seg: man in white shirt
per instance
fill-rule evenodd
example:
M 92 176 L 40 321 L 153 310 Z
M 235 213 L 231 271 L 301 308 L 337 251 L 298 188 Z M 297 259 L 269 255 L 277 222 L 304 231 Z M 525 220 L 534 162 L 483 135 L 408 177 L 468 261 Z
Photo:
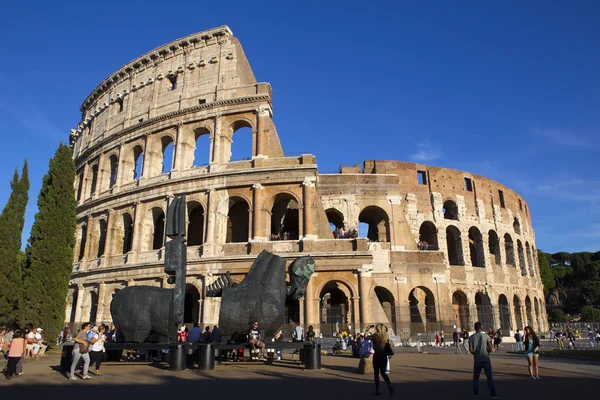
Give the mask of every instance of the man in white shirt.
M 42 335 L 43 330 L 42 328 L 38 328 L 35 332 L 35 338 L 39 346 L 39 350 L 38 355 L 45 355 L 45 350 L 47 349 L 47 345 L 44 342 Z
M 40 345 L 38 344 L 35 335 L 35 333 L 32 329 L 26 336 L 27 343 L 26 348 L 27 352 L 30 353 L 32 357 L 36 357 L 37 356 L 40 349 Z

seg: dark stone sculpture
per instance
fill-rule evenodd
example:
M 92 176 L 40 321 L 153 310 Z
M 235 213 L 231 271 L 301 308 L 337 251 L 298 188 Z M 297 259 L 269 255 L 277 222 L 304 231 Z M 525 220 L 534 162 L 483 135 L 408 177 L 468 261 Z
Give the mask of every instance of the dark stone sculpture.
M 171 327 L 175 324 L 173 308 L 173 290 L 146 286 L 131 286 L 116 292 L 111 303 L 110 310 L 115 326 L 124 337 L 126 342 L 142 342 L 149 336 L 152 330 L 159 335 L 159 342 L 177 341 L 176 333 Z
M 252 321 L 258 321 L 263 335 L 271 338 L 283 325 L 285 310 L 285 301 L 288 294 L 294 299 L 298 299 L 303 296 L 308 282 L 314 270 L 314 260 L 310 257 L 303 257 L 296 260 L 290 265 L 291 286 L 287 288 L 285 282 L 285 261 L 280 257 L 265 250 L 261 252 L 254 262 L 246 277 L 242 282 L 235 286 L 223 288 L 219 320 L 220 331 L 222 336 L 244 337 Z

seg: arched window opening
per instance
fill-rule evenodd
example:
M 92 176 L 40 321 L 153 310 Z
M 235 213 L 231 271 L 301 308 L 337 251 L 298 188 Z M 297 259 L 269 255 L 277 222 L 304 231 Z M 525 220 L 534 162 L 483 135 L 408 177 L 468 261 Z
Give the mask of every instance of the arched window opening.
M 89 322 L 91 322 L 94 326 L 96 321 L 97 316 L 98 302 L 98 297 L 97 292 L 94 291 L 90 292 L 90 309 Z
M 521 270 L 522 276 L 526 276 L 527 274 L 527 266 L 524 254 L 524 251 L 523 246 L 520 240 L 517 240 L 517 251 L 518 253 L 519 263 Z
M 116 185 L 117 180 L 118 168 L 118 159 L 116 155 L 112 155 L 110 158 L 110 173 L 109 184 L 109 188 L 111 188 L 115 185 Z
M 446 228 L 446 237 L 448 253 L 448 259 L 450 265 L 464 265 L 463 249 L 462 248 L 461 234 L 457 227 L 451 225 Z
M 286 297 L 285 306 L 284 320 L 284 324 L 290 325 L 295 323 L 299 323 L 300 319 L 300 304 L 299 300 L 295 300 L 290 297 Z M 291 335 L 291 332 L 284 332 L 284 336 L 286 334 Z M 289 337 L 291 336 L 286 336 Z
M 153 224 L 153 228 L 152 249 L 157 250 L 162 248 L 164 243 L 165 215 L 162 209 L 158 208 L 152 209 Z
M 252 159 L 253 151 L 253 142 L 252 140 L 253 136 L 251 127 L 246 121 L 237 121 L 233 126 L 233 130 L 231 148 L 231 155 L 229 161 L 233 161 L 248 160 Z
M 173 139 L 169 136 L 165 136 L 161 138 L 162 150 L 162 173 L 167 173 L 171 171 L 173 164 L 174 147 L 173 143 Z
M 540 329 L 540 307 L 538 299 L 534 297 L 534 308 L 535 314 L 534 318 L 535 324 L 534 329 L 537 331 L 541 330 Z
M 437 322 L 435 303 L 435 299 L 432 292 L 428 288 L 419 286 L 421 287 L 416 287 L 409 293 L 409 301 L 411 324 L 411 332 L 416 333 L 422 333 L 431 330 L 426 326 L 430 323 Z
M 195 139 L 195 145 L 193 166 L 204 166 L 209 164 L 210 147 L 210 132 L 205 128 L 199 128 L 194 131 Z
M 459 215 L 458 208 L 455 202 L 451 200 L 447 200 L 446 202 L 445 200 L 443 207 L 444 219 L 455 220 L 459 221 Z
M 87 236 L 87 226 L 85 223 L 81 228 L 80 245 L 78 259 L 78 261 L 80 261 L 84 258 Z
M 516 217 L 514 218 L 513 227 L 516 234 L 521 234 L 520 222 L 518 218 Z
M 431 221 L 426 221 L 421 224 L 419 231 L 419 239 L 418 248 L 421 250 L 439 250 L 438 240 L 437 233 L 437 228 Z
M 99 258 L 104 255 L 107 233 L 107 222 L 103 219 L 102 218 L 99 222 L 99 241 L 97 254 L 97 258 Z
M 469 230 L 469 241 L 470 257 L 472 266 L 481 267 L 485 267 L 484 249 L 482 236 L 479 230 L 475 227 L 471 227 Z
M 334 332 L 340 332 L 347 329 L 348 322 L 351 321 L 348 296 L 347 289 L 337 282 L 333 281 L 326 284 L 320 294 L 320 313 L 321 331 L 324 336 L 332 336 Z
M 74 289 L 72 294 L 72 298 L 70 303 L 68 299 L 67 304 L 71 304 L 71 311 L 69 321 L 74 322 L 78 322 L 74 320 L 76 315 L 77 309 L 76 305 L 77 303 L 78 297 L 80 294 L 78 290 Z
M 382 321 L 385 325 L 391 328 L 395 329 L 396 325 L 396 314 L 395 303 L 394 298 L 391 292 L 387 289 L 378 285 L 374 290 L 380 305 L 386 317 L 387 321 Z
M 126 254 L 132 250 L 133 238 L 133 221 L 131 215 L 126 212 L 123 216 L 123 239 L 122 254 Z
M 508 233 L 504 235 L 505 248 L 506 262 L 507 265 L 512 265 L 516 266 L 515 261 L 514 244 L 512 239 L 510 235 Z
M 170 89 L 173 90 L 175 90 L 177 87 L 177 75 L 168 75 L 167 78 L 169 81 L 171 85 Z
M 98 174 L 98 166 L 97 164 L 92 167 L 92 176 L 90 188 L 90 196 L 91 196 L 95 193 L 96 189 Z
M 122 98 L 118 98 L 120 99 L 116 100 L 117 106 L 117 112 L 120 113 L 122 112 L 124 108 L 123 100 Z
M 247 242 L 249 236 L 248 232 L 249 228 L 249 206 L 244 200 L 238 198 L 230 200 L 230 207 L 228 213 L 226 243 Z
M 499 265 L 501 264 L 500 241 L 497 233 L 493 230 L 488 231 L 489 251 L 492 256 L 491 259 L 494 264 Z
M 532 304 L 530 299 L 527 295 L 525 301 L 526 311 L 527 325 L 534 327 L 534 323 L 533 316 L 532 312 L 533 312 L 532 308 Z
M 195 246 L 203 244 L 204 214 L 204 210 L 201 204 L 196 202 L 189 202 L 188 205 L 188 227 L 187 231 L 188 237 L 188 246 Z
M 134 164 L 133 179 L 136 180 L 140 179 L 143 173 L 144 152 L 141 146 L 135 146 L 133 150 L 134 154 Z
M 515 317 L 516 329 L 518 329 L 522 330 L 524 326 L 522 313 L 521 311 L 522 305 L 518 296 L 514 294 L 513 299 L 513 306 Z
M 479 291 L 475 296 L 475 302 L 477 311 L 477 315 L 478 321 L 482 323 L 485 331 L 491 327 L 493 327 L 493 312 L 490 299 L 488 295 Z
M 468 330 L 470 329 L 468 321 L 469 315 L 469 309 L 467 296 L 461 291 L 455 291 L 452 296 L 452 303 L 454 311 L 456 324 L 458 328 L 462 330 L 466 329 Z
M 529 273 L 532 278 L 535 274 L 534 273 L 535 267 L 534 269 L 534 264 L 531 250 L 530 246 L 528 242 L 526 242 L 526 246 L 525 246 L 529 268 Z
M 390 242 L 389 221 L 387 213 L 379 207 L 375 206 L 368 206 L 362 210 L 359 216 L 359 222 L 368 224 L 367 238 L 373 242 Z M 360 229 L 359 234 L 360 236 Z
M 198 289 L 194 285 L 190 284 L 186 284 L 186 289 L 184 303 L 184 323 L 189 323 L 191 324 L 199 322 L 199 305 L 200 295 Z
M 83 176 L 83 172 L 79 174 L 78 179 L 78 184 L 76 200 L 79 202 L 81 199 L 82 192 L 83 188 L 83 181 L 84 183 Z
M 276 196 L 273 207 L 271 211 L 271 240 L 297 240 L 299 236 L 299 207 L 297 201 L 292 196 L 285 194 L 281 194 Z
M 501 327 L 504 336 L 508 336 L 510 334 L 511 326 L 510 321 L 511 317 L 510 308 L 508 301 L 505 295 L 501 294 L 498 300 L 498 304 L 500 320 Z
M 344 217 L 342 213 L 338 210 L 333 208 L 326 209 L 326 215 L 330 226 L 332 230 L 332 234 L 335 238 L 339 238 L 340 233 L 340 229 L 344 229 Z

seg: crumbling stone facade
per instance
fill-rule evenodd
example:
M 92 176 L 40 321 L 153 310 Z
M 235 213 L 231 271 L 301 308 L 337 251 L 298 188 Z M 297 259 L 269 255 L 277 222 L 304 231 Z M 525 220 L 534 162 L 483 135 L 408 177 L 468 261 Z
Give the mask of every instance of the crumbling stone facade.
M 359 330 L 373 323 L 384 322 L 405 339 L 421 332 L 472 327 L 476 319 L 509 333 L 529 323 L 539 330 L 547 330 L 545 306 L 530 215 L 525 200 L 509 188 L 484 177 L 461 171 L 397 161 L 365 161 L 362 166 L 342 167 L 339 174 L 319 174 L 314 155 L 285 156 L 272 118 L 271 85 L 257 82 L 239 42 L 225 26 L 175 40 L 132 61 L 104 80 L 81 105 L 82 120 L 70 134 L 77 170 L 78 227 L 72 278 L 67 307 L 67 322 L 110 322 L 109 304 L 115 291 L 131 285 L 169 286 L 163 268 L 166 210 L 175 195 L 186 194 L 188 203 L 188 247 L 186 323 L 217 324 L 220 299 L 205 296 L 205 288 L 228 270 L 235 281 L 241 281 L 259 252 L 266 248 L 289 261 L 309 253 L 318 264 L 304 299 L 287 304 L 287 320 L 313 326 L 326 335 L 337 329 Z M 243 127 L 251 132 L 251 157 L 238 161 L 231 160 L 232 146 Z M 342 228 L 354 235 L 335 239 L 332 230 Z M 197 154 L 204 154 L 206 162 L 198 163 Z

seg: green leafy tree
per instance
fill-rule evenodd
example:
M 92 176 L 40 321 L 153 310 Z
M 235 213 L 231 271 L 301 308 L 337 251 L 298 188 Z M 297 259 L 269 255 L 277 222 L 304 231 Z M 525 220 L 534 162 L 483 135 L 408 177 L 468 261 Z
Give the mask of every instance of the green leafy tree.
M 550 294 L 554 291 L 556 287 L 556 283 L 554 275 L 549 265 L 548 260 L 547 254 L 542 251 L 538 250 L 538 257 L 539 269 L 541 277 L 542 282 L 544 286 L 544 291 L 546 295 Z
M 596 322 L 600 321 L 600 309 L 594 308 L 590 306 L 584 306 L 581 310 L 581 321 L 587 322 L 591 322 L 595 321 Z
M 550 311 L 549 318 L 550 322 L 566 322 L 567 318 L 563 310 L 559 309 L 553 309 Z
M 21 250 L 21 240 L 24 223 L 24 217 L 28 200 L 29 183 L 27 162 L 25 160 L 20 178 L 17 170 L 15 170 L 11 184 L 12 192 L 6 205 L 0 215 L 0 325 L 14 326 L 18 324 L 22 298 L 22 261 L 19 257 Z
M 65 320 L 65 311 L 69 280 L 72 269 L 74 240 L 76 225 L 76 204 L 73 185 L 75 177 L 75 167 L 70 148 L 61 143 L 49 163 L 48 173 L 44 177 L 38 199 L 38 209 L 26 250 L 27 258 L 27 266 L 24 272 L 24 293 L 25 311 L 24 320 L 30 324 L 43 327 L 47 336 L 51 338 L 56 336 Z

